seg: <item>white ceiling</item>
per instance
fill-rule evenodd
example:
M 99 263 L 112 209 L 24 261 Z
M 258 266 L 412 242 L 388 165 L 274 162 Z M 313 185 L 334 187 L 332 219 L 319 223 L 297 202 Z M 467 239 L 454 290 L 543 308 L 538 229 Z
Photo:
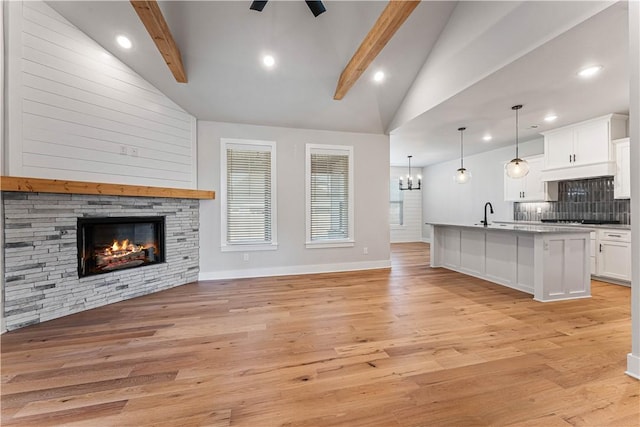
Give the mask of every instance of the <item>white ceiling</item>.
M 189 1 L 159 2 L 165 18 L 180 49 L 188 78 L 188 84 L 176 83 L 129 1 L 53 1 L 48 4 L 198 119 L 263 125 L 375 133 L 385 132 L 399 105 L 455 6 L 455 2 L 425 2 L 420 4 L 357 83 L 341 101 L 334 101 L 333 97 L 340 74 L 386 5 L 383 1 L 324 1 L 327 11 L 316 19 L 303 1 L 270 1 L 262 12 L 249 10 L 251 0 L 241 1 Z M 119 32 L 129 35 L 135 45 L 129 52 L 116 47 L 115 37 Z M 261 63 L 262 54 L 269 52 L 276 56 L 277 64 L 273 70 L 265 70 Z M 387 76 L 384 85 L 376 85 L 371 80 L 374 70 L 383 69 Z
M 473 15 L 473 8 L 501 10 L 500 20 L 513 19 L 519 2 L 422 2 L 342 101 L 334 101 L 333 96 L 339 75 L 387 3 L 380 1 L 324 1 L 327 11 L 315 19 L 303 1 L 270 1 L 262 13 L 249 10 L 250 1 L 189 1 L 159 2 L 181 52 L 189 81 L 186 85 L 176 82 L 128 1 L 51 1 L 47 3 L 198 119 L 227 122 L 289 127 L 375 133 L 387 132 L 408 91 L 446 28 L 455 9 L 465 8 Z M 627 112 L 629 101 L 627 55 L 627 4 L 621 2 L 588 19 L 526 54 L 517 58 L 463 90 L 459 91 L 391 132 L 391 164 L 404 165 L 408 154 L 414 155 L 413 165 L 426 165 L 455 158 L 459 155 L 459 126 L 465 126 L 465 153 L 470 154 L 512 144 L 515 132 L 512 105 L 522 103 L 520 139 L 534 139 L 539 131 L 613 112 Z M 604 65 L 603 72 L 589 82 L 576 78 L 576 71 L 590 61 Z M 125 33 L 133 40 L 134 48 L 126 52 L 115 45 L 115 35 Z M 269 72 L 261 66 L 261 55 L 268 52 L 276 56 L 277 66 Z M 370 76 L 379 69 L 383 69 L 388 77 L 382 85 L 373 84 Z M 548 111 L 560 116 L 554 124 L 547 124 L 541 120 Z M 525 7 L 535 7 L 535 2 L 526 2 L 520 9 L 520 15 L 530 16 Z M 488 131 L 495 137 L 489 144 L 480 139 Z M 499 38 L 507 45 L 511 34 L 500 34 Z M 519 28 L 523 23 L 511 22 L 511 27 Z M 525 129 L 532 124 L 540 125 L 539 129 Z
M 540 138 L 540 132 L 610 113 L 628 113 L 629 102 L 628 29 L 627 3 L 619 3 L 606 9 L 529 53 L 516 60 L 391 132 L 391 164 L 405 165 L 409 154 L 413 155 L 412 164 L 427 165 L 457 158 L 460 152 L 460 135 L 457 129 L 463 126 L 467 128 L 464 134 L 464 151 L 466 156 L 515 143 L 515 113 L 510 107 L 520 103 L 524 106 L 519 112 L 519 140 L 524 141 Z M 588 80 L 577 77 L 577 72 L 588 64 L 599 64 L 604 66 L 601 73 Z M 558 119 L 550 124 L 542 119 L 551 113 L 557 114 Z M 486 133 L 494 137 L 489 143 L 481 139 Z

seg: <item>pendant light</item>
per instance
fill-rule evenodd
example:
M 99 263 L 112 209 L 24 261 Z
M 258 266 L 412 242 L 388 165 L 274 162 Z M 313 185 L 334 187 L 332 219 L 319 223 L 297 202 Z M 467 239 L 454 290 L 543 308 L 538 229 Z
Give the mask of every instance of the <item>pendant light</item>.
M 518 152 L 518 112 L 522 107 L 522 105 L 516 105 L 511 108 L 516 111 L 516 154 L 515 158 L 510 161 L 506 166 L 506 171 L 507 175 L 511 178 L 517 179 L 522 178 L 527 175 L 529 171 L 529 167 L 527 162 L 519 157 Z
M 403 180 L 402 175 L 399 179 L 399 189 L 404 191 L 405 190 L 420 190 L 421 188 L 421 177 L 422 176 L 418 175 L 418 182 L 417 187 L 413 187 L 413 177 L 411 173 L 411 161 L 412 155 L 410 155 L 406 157 L 408 157 L 409 165 L 409 173 L 407 176 L 407 186 L 403 188 Z
M 463 133 L 466 129 L 465 127 L 461 127 L 457 129 L 460 133 L 460 168 L 456 172 L 454 176 L 455 182 L 459 184 L 464 184 L 468 182 L 471 178 L 471 174 L 464 168 L 463 161 Z

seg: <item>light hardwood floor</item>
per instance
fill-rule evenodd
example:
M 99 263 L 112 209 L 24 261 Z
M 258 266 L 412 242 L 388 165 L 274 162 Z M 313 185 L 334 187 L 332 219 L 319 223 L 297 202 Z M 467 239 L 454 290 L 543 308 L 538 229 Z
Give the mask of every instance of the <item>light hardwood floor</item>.
M 630 288 L 594 282 L 592 299 L 538 304 L 525 294 L 446 270 L 429 268 L 427 244 L 393 244 L 393 269 L 387 270 L 206 282 L 192 284 L 7 333 L 2 336 L 2 426 L 10 426 L 364 426 L 640 426 L 640 383 L 624 374 L 626 355 L 630 349 Z

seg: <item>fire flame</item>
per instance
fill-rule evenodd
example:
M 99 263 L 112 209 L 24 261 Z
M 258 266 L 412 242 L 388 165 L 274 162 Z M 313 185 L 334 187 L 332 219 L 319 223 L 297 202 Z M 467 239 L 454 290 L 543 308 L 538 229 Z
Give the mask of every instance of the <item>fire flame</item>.
M 125 253 L 138 252 L 146 248 L 141 245 L 136 245 L 132 243 L 127 239 L 126 239 L 121 242 L 114 240 L 112 245 L 105 249 L 105 254 L 110 255 L 115 255 L 120 254 L 124 252 Z
M 111 247 L 111 251 L 125 250 L 127 249 L 129 245 L 129 241 L 128 240 L 124 240 L 121 244 L 117 241 L 114 240 L 113 244 Z

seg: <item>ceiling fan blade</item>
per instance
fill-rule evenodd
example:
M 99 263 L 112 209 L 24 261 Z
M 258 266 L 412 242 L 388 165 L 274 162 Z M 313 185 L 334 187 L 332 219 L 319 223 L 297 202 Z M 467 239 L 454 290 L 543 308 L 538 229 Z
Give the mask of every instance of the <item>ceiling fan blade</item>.
M 266 1 L 253 1 L 250 7 L 250 10 L 255 10 L 261 12 L 264 8 L 268 0 L 264 0 Z
M 323 1 L 305 1 L 307 5 L 315 17 L 316 17 L 325 12 L 326 10 L 322 2 Z

